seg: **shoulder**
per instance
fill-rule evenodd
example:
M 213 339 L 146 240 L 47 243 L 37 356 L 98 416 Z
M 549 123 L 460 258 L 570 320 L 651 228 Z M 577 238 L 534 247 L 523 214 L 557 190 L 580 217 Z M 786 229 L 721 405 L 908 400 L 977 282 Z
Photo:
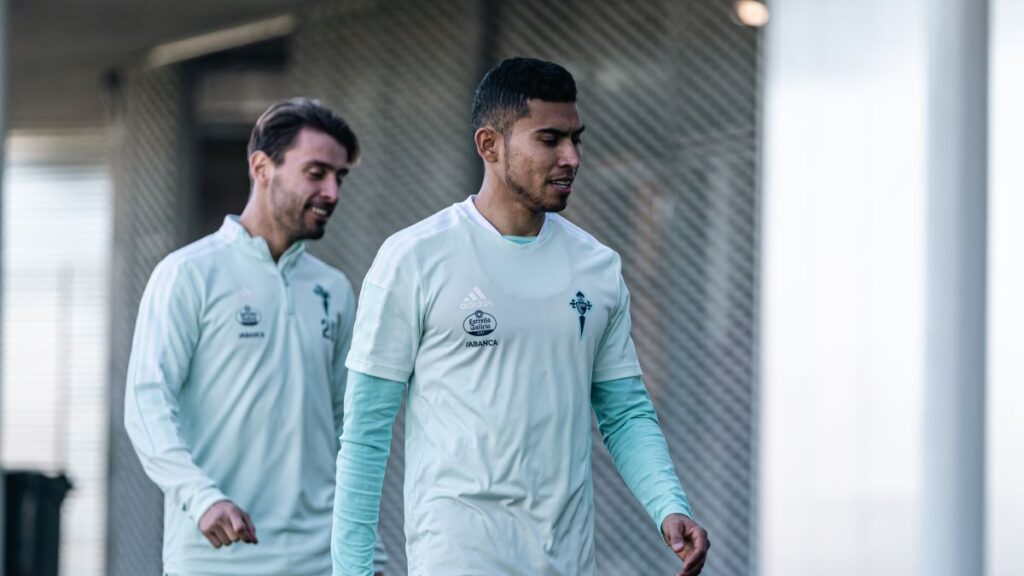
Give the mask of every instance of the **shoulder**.
M 214 265 L 227 248 L 229 243 L 222 235 L 215 233 L 204 237 L 172 252 L 162 259 L 154 269 L 150 281 L 173 282 L 185 271 L 193 269 L 200 269 Z
M 367 281 L 380 285 L 387 285 L 399 271 L 415 268 L 419 259 L 434 253 L 439 242 L 445 242 L 448 235 L 460 225 L 462 217 L 454 206 L 440 211 L 431 216 L 393 234 L 382 244 L 371 268 L 367 275 Z
M 558 227 L 575 255 L 590 257 L 614 266 L 617 271 L 621 265 L 621 258 L 617 252 L 599 241 L 587 231 L 558 214 L 548 214 L 548 222 Z
M 444 209 L 414 224 L 396 232 L 386 239 L 377 255 L 384 254 L 398 256 L 411 253 L 422 243 L 441 236 L 457 227 L 461 220 L 461 216 L 456 207 L 452 206 Z
M 319 258 L 306 251 L 302 256 L 302 262 L 309 272 L 312 277 L 335 288 L 339 288 L 351 293 L 352 289 L 351 281 L 343 271 L 328 264 Z

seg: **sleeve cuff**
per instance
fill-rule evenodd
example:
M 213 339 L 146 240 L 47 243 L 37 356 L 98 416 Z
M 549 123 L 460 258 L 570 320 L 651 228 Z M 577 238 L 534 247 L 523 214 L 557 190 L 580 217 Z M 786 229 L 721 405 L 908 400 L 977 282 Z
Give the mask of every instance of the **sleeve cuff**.
M 412 370 L 407 370 L 379 364 L 357 358 L 355 358 L 350 354 L 346 362 L 346 367 L 351 370 L 367 375 L 387 380 L 403 383 L 407 383 L 412 373 Z
M 643 376 L 639 364 L 634 363 L 628 365 L 602 369 L 593 371 L 591 382 L 605 382 L 627 378 Z
M 199 490 L 183 504 L 183 509 L 193 521 L 197 527 L 200 520 L 205 513 L 211 506 L 217 502 L 225 500 L 229 500 L 220 490 L 215 487 L 210 487 Z
M 378 534 L 374 552 L 373 565 L 374 574 L 380 573 L 384 573 L 388 561 L 388 557 Z
M 674 501 L 661 506 L 657 515 L 657 526 L 659 531 L 660 531 L 668 515 L 675 513 L 682 514 L 692 519 L 694 518 L 689 503 L 684 500 L 682 501 Z

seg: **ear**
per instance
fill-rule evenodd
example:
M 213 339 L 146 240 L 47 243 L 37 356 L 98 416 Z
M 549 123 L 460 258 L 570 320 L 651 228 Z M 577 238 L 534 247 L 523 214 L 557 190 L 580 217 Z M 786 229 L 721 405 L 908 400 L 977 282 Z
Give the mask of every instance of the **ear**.
M 478 155 L 483 159 L 485 163 L 493 163 L 498 161 L 501 156 L 504 140 L 504 136 L 489 126 L 485 126 L 478 129 L 474 135 L 475 142 Z
M 262 186 L 268 185 L 273 176 L 274 162 L 264 151 L 255 151 L 249 158 L 249 174 L 254 184 Z

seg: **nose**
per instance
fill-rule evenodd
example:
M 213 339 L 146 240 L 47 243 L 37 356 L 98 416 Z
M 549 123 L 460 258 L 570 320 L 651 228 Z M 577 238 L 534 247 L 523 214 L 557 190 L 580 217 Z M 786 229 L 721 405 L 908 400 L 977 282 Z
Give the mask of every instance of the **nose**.
M 334 178 L 325 178 L 323 186 L 320 191 L 321 196 L 325 197 L 331 204 L 335 204 L 338 200 L 340 192 L 340 182 Z
M 560 159 L 560 166 L 570 168 L 575 172 L 579 167 L 581 160 L 581 151 L 579 145 L 576 143 L 569 141 L 562 148 L 562 153 Z

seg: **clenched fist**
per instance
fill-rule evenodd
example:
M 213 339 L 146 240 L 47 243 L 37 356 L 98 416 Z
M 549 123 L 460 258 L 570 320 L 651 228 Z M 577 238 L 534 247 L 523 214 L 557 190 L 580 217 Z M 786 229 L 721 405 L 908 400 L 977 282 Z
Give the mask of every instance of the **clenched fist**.
M 254 544 L 258 543 L 255 528 L 248 514 L 229 500 L 223 500 L 215 503 L 204 513 L 199 522 L 198 527 L 214 548 L 219 548 L 239 541 Z
M 677 576 L 698 576 L 703 568 L 710 543 L 707 532 L 690 518 L 684 515 L 675 513 L 667 516 L 663 523 L 662 531 L 665 542 L 683 562 L 683 567 Z

